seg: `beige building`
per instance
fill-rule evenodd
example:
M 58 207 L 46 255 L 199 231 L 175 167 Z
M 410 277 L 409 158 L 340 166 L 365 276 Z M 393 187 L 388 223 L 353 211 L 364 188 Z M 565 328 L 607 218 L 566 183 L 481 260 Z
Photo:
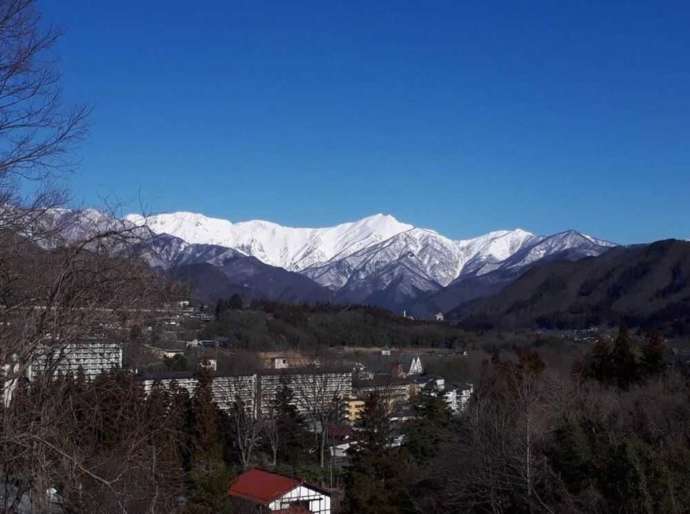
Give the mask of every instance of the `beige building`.
M 345 399 L 345 416 L 346 420 L 350 423 L 355 423 L 360 419 L 365 408 L 365 402 L 364 400 L 354 396 L 350 396 Z

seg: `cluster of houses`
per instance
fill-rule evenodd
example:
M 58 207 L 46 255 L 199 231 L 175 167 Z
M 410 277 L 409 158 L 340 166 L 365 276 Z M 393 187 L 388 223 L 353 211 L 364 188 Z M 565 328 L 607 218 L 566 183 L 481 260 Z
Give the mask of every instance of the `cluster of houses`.
M 392 416 L 403 419 L 409 415 L 410 402 L 425 387 L 431 387 L 445 399 L 451 412 L 456 415 L 464 409 L 472 393 L 472 384 L 450 385 L 442 378 L 426 375 L 420 356 L 414 356 L 405 367 L 399 362 L 394 362 L 388 371 L 370 371 L 360 364 L 351 369 L 326 367 L 317 361 L 307 359 L 295 352 L 289 353 L 260 353 L 265 368 L 253 373 L 228 375 L 218 374 L 215 359 L 200 360 L 199 366 L 209 368 L 213 374 L 212 383 L 213 397 L 220 409 L 229 410 L 238 398 L 246 410 L 256 416 L 267 414 L 280 388 L 285 384 L 293 390 L 295 406 L 303 415 L 312 415 L 319 409 L 332 408 L 334 399 L 339 400 L 343 421 L 353 425 L 363 414 L 366 397 L 375 392 L 387 403 Z M 123 349 L 120 343 L 90 340 L 42 348 L 37 351 L 32 363 L 22 375 L 30 381 L 33 374 L 40 373 L 64 374 L 81 372 L 88 379 L 123 365 Z M 164 371 L 138 374 L 146 393 L 156 384 L 169 388 L 173 383 L 193 394 L 198 382 L 196 373 Z M 12 376 L 12 365 L 4 365 L 3 396 L 5 404 L 9 402 L 18 379 Z
M 216 363 L 211 359 L 201 359 L 198 364 L 210 370 L 213 399 L 221 410 L 230 410 L 240 403 L 247 413 L 255 417 L 267 415 L 274 404 L 279 390 L 286 385 L 292 390 L 294 405 L 307 419 L 312 430 L 321 431 L 327 429 L 318 422 L 327 418 L 319 415 L 329 409 L 330 455 L 334 461 L 347 458 L 347 450 L 354 441 L 356 432 L 352 428 L 363 415 L 368 395 L 375 393 L 386 402 L 392 421 L 404 421 L 414 415 L 414 399 L 426 386 L 443 397 L 452 413 L 459 414 L 466 406 L 472 394 L 472 384 L 452 385 L 442 378 L 426 374 L 420 356 L 412 355 L 403 363 L 388 354 L 382 369 L 368 369 L 363 365 L 335 368 L 293 352 L 258 354 L 264 368 L 257 371 L 231 375 L 218 373 Z M 250 505 L 250 510 L 261 512 L 331 514 L 331 498 L 327 491 L 298 479 L 259 469 L 252 469 L 241 475 L 230 484 L 229 493 L 234 501 Z M 117 343 L 89 340 L 41 348 L 22 377 L 14 376 L 12 365 L 5 365 L 0 371 L 3 399 L 7 406 L 12 400 L 12 394 L 20 378 L 31 380 L 38 373 L 60 374 L 81 373 L 88 380 L 110 370 L 123 368 L 123 346 Z M 136 373 L 147 395 L 154 387 L 179 387 L 194 395 L 199 380 L 197 373 L 164 371 L 155 373 Z M 211 345 L 205 341 L 195 341 L 198 346 Z

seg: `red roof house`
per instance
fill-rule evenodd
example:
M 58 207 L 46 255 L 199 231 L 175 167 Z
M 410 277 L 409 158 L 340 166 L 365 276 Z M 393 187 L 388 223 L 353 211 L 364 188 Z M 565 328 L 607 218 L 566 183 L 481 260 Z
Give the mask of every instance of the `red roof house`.
M 265 511 L 285 514 L 330 514 L 330 495 L 322 490 L 306 484 L 301 480 L 255 468 L 238 476 L 230 485 L 229 496 L 246 502 L 265 507 Z

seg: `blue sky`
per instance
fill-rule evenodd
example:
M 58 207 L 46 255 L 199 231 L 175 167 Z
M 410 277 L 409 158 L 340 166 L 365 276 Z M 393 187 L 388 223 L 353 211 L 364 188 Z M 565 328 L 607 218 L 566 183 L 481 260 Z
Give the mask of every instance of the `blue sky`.
M 58 49 L 63 70 L 66 101 L 91 104 L 90 136 L 79 150 L 81 165 L 69 181 L 76 203 L 96 206 L 104 200 L 123 204 L 123 210 L 191 210 L 236 221 L 257 218 L 301 226 L 329 225 L 382 211 L 459 239 L 501 228 L 521 227 L 544 234 L 572 227 L 623 243 L 690 235 L 690 2 L 557 1 L 504 2 L 420 1 L 277 2 L 216 0 L 202 2 L 156 1 L 39 0 L 46 20 L 65 31 Z

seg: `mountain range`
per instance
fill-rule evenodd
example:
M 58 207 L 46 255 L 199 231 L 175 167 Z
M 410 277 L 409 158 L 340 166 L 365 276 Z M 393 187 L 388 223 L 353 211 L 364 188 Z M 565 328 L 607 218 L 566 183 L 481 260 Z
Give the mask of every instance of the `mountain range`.
M 690 334 L 690 242 L 675 240 L 664 240 L 649 244 L 615 248 L 596 258 L 581 259 L 576 262 L 561 261 L 544 263 L 527 271 L 502 289 L 499 294 L 465 303 L 452 310 L 448 315 L 470 328 L 540 328 L 575 329 L 595 326 L 624 324 L 652 330 L 660 330 L 670 335 Z
M 520 229 L 497 231 L 467 240 L 452 240 L 433 230 L 415 227 L 384 214 L 377 214 L 357 221 L 324 228 L 293 228 L 259 220 L 236 223 L 195 213 L 179 212 L 143 217 L 139 215 L 127 215 L 122 222 L 151 231 L 152 236 L 141 245 L 141 254 L 150 264 L 190 283 L 196 296 L 209 302 L 236 292 L 247 296 L 289 301 L 323 301 L 370 304 L 425 317 L 450 310 L 464 302 L 496 292 L 537 263 L 552 260 L 575 260 L 604 253 L 615 244 L 574 231 L 542 236 Z

